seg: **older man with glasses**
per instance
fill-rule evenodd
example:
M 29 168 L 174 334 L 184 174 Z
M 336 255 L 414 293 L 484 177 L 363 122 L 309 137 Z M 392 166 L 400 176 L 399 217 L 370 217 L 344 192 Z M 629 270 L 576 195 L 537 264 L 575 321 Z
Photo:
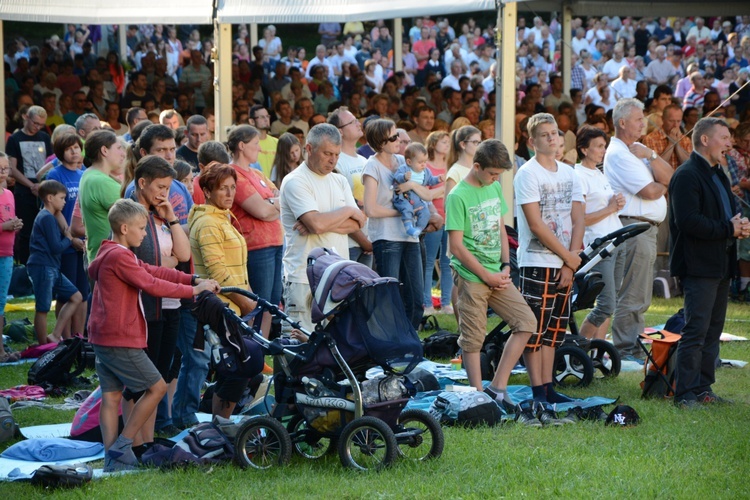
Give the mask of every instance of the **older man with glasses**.
M 29 256 L 29 242 L 34 220 L 39 211 L 38 189 L 39 185 L 37 174 L 46 162 L 46 158 L 53 153 L 50 137 L 47 133 L 46 124 L 47 114 L 44 108 L 40 106 L 31 106 L 24 116 L 24 127 L 11 135 L 7 142 L 6 152 L 9 157 L 11 172 L 16 181 L 14 191 L 16 206 L 16 214 L 23 222 L 23 228 L 19 232 L 15 242 L 14 255 L 19 262 L 25 264 Z

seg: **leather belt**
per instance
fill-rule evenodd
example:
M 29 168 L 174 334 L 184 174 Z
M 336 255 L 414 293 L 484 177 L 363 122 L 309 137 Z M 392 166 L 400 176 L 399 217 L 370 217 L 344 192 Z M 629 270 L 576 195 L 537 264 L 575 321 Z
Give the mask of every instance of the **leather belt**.
M 656 222 L 652 220 L 642 217 L 638 216 L 634 216 L 622 215 L 618 217 L 623 220 L 623 218 L 636 220 L 640 222 L 644 222 L 656 227 L 660 226 L 661 222 Z

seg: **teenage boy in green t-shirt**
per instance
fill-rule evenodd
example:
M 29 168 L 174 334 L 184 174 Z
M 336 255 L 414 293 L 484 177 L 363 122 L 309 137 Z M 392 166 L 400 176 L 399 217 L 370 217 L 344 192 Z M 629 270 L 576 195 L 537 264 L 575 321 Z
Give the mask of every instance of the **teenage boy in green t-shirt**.
M 514 412 L 514 405 L 507 393 L 507 382 L 513 368 L 523 352 L 532 332 L 536 330 L 537 323 L 533 313 L 510 279 L 510 271 L 508 238 L 502 218 L 507 209 L 498 180 L 502 172 L 512 167 L 512 162 L 505 146 L 499 140 L 486 140 L 477 147 L 471 172 L 450 192 L 446 202 L 446 213 L 454 281 L 457 287 L 460 336 L 458 342 L 463 351 L 463 360 L 470 384 L 479 390 L 483 390 L 480 365 L 480 353 L 486 334 L 488 306 L 508 324 L 512 333 L 504 348 L 497 370 L 486 392 L 508 412 Z

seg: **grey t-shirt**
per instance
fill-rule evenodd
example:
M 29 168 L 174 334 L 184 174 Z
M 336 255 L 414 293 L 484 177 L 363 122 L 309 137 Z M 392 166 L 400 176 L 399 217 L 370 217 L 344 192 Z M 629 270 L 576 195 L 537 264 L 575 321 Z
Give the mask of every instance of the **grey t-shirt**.
M 377 204 L 385 208 L 393 209 L 393 174 L 400 164 L 394 156 L 392 170 L 383 165 L 376 157 L 372 156 L 368 160 L 362 173 L 363 181 L 366 176 L 372 177 L 378 184 L 376 200 Z M 396 215 L 392 217 L 378 218 L 368 218 L 368 238 L 373 242 L 380 240 L 408 242 L 419 242 L 418 237 L 411 237 L 406 232 L 400 216 Z

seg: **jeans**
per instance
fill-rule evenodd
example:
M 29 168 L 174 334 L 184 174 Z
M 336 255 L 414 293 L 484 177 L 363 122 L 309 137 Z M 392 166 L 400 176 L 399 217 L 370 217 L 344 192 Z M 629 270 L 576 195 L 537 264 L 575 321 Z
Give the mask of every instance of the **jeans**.
M 162 309 L 162 319 L 148 323 L 148 355 L 163 378 L 167 381 L 179 334 L 180 320 L 180 309 Z M 173 422 L 169 416 L 168 397 L 166 393 L 158 405 L 155 427 L 157 430 L 169 425 Z
M 401 295 L 407 316 L 415 329 L 419 326 L 424 312 L 422 300 L 424 291 L 424 271 L 421 244 L 417 242 L 406 242 L 379 240 L 373 243 L 373 252 L 376 268 L 380 276 L 398 278 L 402 284 L 400 288 Z
M 710 389 L 715 380 L 715 365 L 720 349 L 720 337 L 725 321 L 730 279 L 702 278 L 687 276 L 682 279 L 684 295 L 684 307 L 686 322 L 676 351 L 675 386 L 675 400 L 695 400 L 698 395 Z
M 200 351 L 193 349 L 193 343 L 197 329 L 197 321 L 188 309 L 181 309 L 180 329 L 177 340 L 177 346 L 182 354 L 182 358 L 176 391 L 174 395 L 172 407 L 172 420 L 175 425 L 186 426 L 197 423 L 196 413 L 198 412 L 200 401 L 200 391 L 208 373 L 209 367 L 209 353 L 204 344 L 204 349 Z
M 621 283 L 617 296 L 616 306 L 612 324 L 612 335 L 614 343 L 622 356 L 630 355 L 641 358 L 643 354 L 636 342 L 639 335 L 643 332 L 645 325 L 644 314 L 651 304 L 653 286 L 654 264 L 656 257 L 658 227 L 652 226 L 646 231 L 635 237 L 628 239 L 622 246 L 615 263 L 615 283 Z
M 349 247 L 349 260 L 351 260 L 362 264 L 372 269 L 373 263 L 373 254 L 365 254 L 362 250 L 362 248 L 357 246 L 358 247 Z
M 423 303 L 425 308 L 432 307 L 432 298 L 431 294 L 433 270 L 436 257 L 439 261 L 441 298 L 441 305 L 444 307 L 451 303 L 451 295 L 453 286 L 453 282 L 450 278 L 451 274 L 450 259 L 446 254 L 448 234 L 444 227 L 434 232 L 425 233 L 424 237 L 425 253 L 424 296 Z
M 282 268 L 283 246 L 273 246 L 255 250 L 248 251 L 248 275 L 249 283 L 254 293 L 274 305 L 278 305 L 281 301 L 282 295 Z M 255 326 L 259 328 L 263 314 L 258 314 L 255 318 Z

